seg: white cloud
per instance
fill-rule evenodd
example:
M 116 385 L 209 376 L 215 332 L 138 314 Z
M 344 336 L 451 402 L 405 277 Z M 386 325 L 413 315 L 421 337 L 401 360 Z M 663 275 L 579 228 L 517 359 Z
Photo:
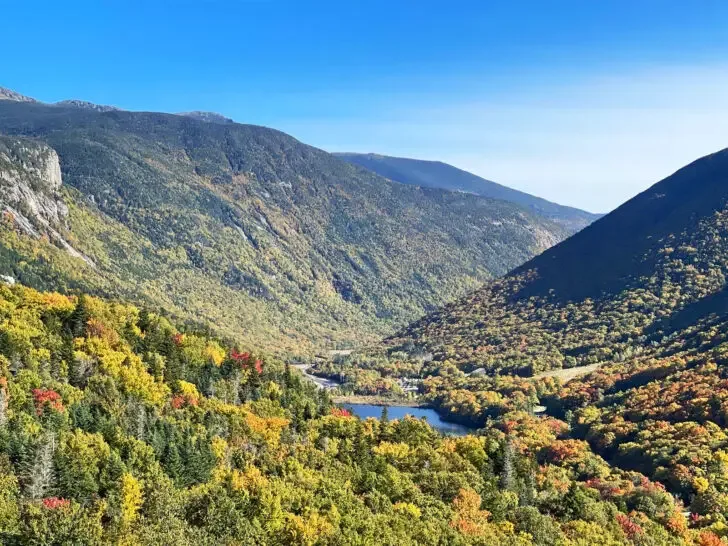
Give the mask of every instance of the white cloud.
M 653 70 L 635 68 L 617 75 L 600 76 L 560 85 L 539 85 L 535 81 L 528 89 L 520 88 L 509 95 L 484 93 L 484 99 L 448 104 L 447 97 L 413 98 L 398 105 L 389 103 L 369 119 L 297 120 L 284 126 L 302 139 L 332 151 L 367 151 L 445 161 L 489 179 L 559 202 L 595 211 L 607 211 L 696 158 L 728 146 L 728 70 L 727 66 L 678 67 Z

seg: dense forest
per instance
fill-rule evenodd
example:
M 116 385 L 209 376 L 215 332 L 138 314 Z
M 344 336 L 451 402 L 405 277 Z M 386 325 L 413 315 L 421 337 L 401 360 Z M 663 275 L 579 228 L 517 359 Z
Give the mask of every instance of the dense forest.
M 571 207 L 560 205 L 532 195 L 504 186 L 442 162 L 411 159 L 368 153 L 336 153 L 334 155 L 351 163 L 360 166 L 396 182 L 424 187 L 438 188 L 467 193 L 516 203 L 537 214 L 545 217 L 573 231 L 578 231 L 602 216 Z
M 132 113 L 80 104 L 49 105 L 0 101 L 0 128 L 13 134 L 0 140 L 0 544 L 132 544 L 357 545 L 718 546 L 728 539 L 728 258 L 728 152 L 722 152 L 695 162 L 512 272 L 425 316 L 379 343 L 376 336 L 506 270 L 562 238 L 569 230 L 508 202 L 392 183 L 269 129 L 238 125 L 200 112 L 183 115 Z M 444 436 L 418 418 L 361 420 L 333 401 L 332 395 L 377 395 L 379 400 L 426 404 L 448 419 L 474 427 L 468 436 Z M 342 383 L 332 392 L 319 389 L 290 363 L 316 361 L 311 371 Z M 348 346 L 353 339 L 369 345 L 334 358 L 311 357 L 321 347 Z
M 360 420 L 331 404 L 327 397 L 289 367 L 201 331 L 178 331 L 165 317 L 122 303 L 40 292 L 18 285 L 0 285 L 0 536 L 3 544 L 334 544 L 566 544 L 716 544 L 717 536 L 704 528 L 690 529 L 681 507 L 662 485 L 637 472 L 617 470 L 589 450 L 585 442 L 566 438 L 566 423 L 515 412 L 503 427 L 492 426 L 476 436 L 442 437 L 421 420 Z
M 0 129 L 5 166 L 0 173 L 12 173 L 11 186 L 17 186 L 26 177 L 34 180 L 27 191 L 0 195 L 0 208 L 12 207 L 14 221 L 0 225 L 0 269 L 34 288 L 83 291 L 139 302 L 171 313 L 182 321 L 193 320 L 209 324 L 223 333 L 282 354 L 307 354 L 375 341 L 436 307 L 478 287 L 484 281 L 504 273 L 574 232 L 543 216 L 509 202 L 453 192 L 398 184 L 352 165 L 278 131 L 257 126 L 203 121 L 209 117 L 109 110 L 82 103 L 47 104 L 0 100 Z M 35 207 L 37 192 L 46 193 L 48 171 L 22 173 L 30 163 L 23 160 L 34 147 L 47 147 L 61 167 L 54 198 L 68 209 L 54 235 L 43 220 L 44 209 Z
M 530 438 L 545 420 L 558 419 L 567 432 L 570 452 L 565 459 L 597 456 L 623 471 L 639 471 L 681 501 L 689 509 L 689 526 L 728 536 L 728 359 L 728 290 L 724 279 L 728 273 L 728 193 L 724 183 L 728 174 L 728 153 L 723 151 L 695 162 L 641 194 L 591 226 L 504 277 L 412 324 L 385 344 L 317 365 L 315 372 L 341 381 L 340 392 L 427 403 L 451 420 L 482 428 L 514 432 L 517 438 Z M 589 485 L 607 495 L 620 488 L 602 478 L 593 478 Z M 548 416 L 536 421 L 522 418 L 533 414 Z

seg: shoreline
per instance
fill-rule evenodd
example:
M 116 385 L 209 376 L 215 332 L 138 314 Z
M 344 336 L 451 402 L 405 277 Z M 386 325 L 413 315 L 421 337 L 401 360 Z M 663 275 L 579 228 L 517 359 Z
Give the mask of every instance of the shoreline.
M 356 405 L 365 404 L 376 406 L 403 407 L 431 408 L 428 404 L 422 402 L 399 399 L 391 399 L 386 397 L 373 395 L 341 395 L 339 396 L 333 396 L 332 401 L 337 404 L 352 404 Z

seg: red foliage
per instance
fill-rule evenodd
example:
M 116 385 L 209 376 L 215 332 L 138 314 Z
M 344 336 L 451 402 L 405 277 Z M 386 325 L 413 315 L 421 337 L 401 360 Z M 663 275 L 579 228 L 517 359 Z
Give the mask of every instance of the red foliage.
M 258 359 L 252 362 L 252 357 L 251 353 L 247 352 L 239 352 L 236 350 L 232 350 L 230 354 L 230 358 L 234 361 L 240 364 L 243 369 L 247 369 L 252 363 L 259 375 L 263 372 L 263 364 L 262 360 Z
M 198 401 L 195 397 L 183 395 L 175 395 L 171 400 L 171 406 L 175 409 L 180 409 L 185 406 L 198 406 Z
M 547 457 L 549 461 L 556 464 L 560 464 L 566 462 L 572 462 L 582 460 L 586 453 L 586 449 L 583 443 L 575 440 L 558 440 L 548 447 L 547 452 Z
M 637 536 L 641 534 L 643 530 L 638 524 L 634 522 L 626 515 L 621 513 L 616 516 L 617 521 L 621 528 L 624 533 L 629 540 L 634 540 Z
M 343 408 L 342 408 L 335 407 L 331 409 L 331 415 L 338 417 L 351 417 L 351 412 Z
M 246 362 L 250 359 L 250 355 L 251 356 L 249 352 L 245 352 L 241 353 L 236 350 L 232 350 L 230 356 L 233 360 L 240 363 Z
M 609 499 L 619 496 L 625 493 L 625 491 L 618 484 L 610 483 L 603 481 L 598 478 L 591 478 L 585 482 L 585 485 L 590 488 L 595 489 L 599 492 L 602 498 Z
M 184 340 L 184 335 L 181 333 L 175 333 L 173 337 L 173 341 L 177 346 L 181 346 Z
M 504 432 L 509 433 L 513 432 L 517 427 L 518 426 L 518 422 L 514 420 L 505 420 L 502 426 Z
M 45 407 L 49 407 L 59 412 L 64 410 L 60 394 L 53 390 L 49 389 L 41 389 L 39 388 L 32 391 L 37 415 L 42 415 Z
M 53 510 L 60 508 L 65 508 L 71 505 L 69 500 L 56 497 L 50 497 L 42 499 L 42 503 L 44 507 L 48 509 Z

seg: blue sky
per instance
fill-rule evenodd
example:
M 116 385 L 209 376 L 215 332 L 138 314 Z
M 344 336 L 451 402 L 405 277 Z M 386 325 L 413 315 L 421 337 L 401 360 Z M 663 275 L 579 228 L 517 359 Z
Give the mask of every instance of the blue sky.
M 47 102 L 76 97 L 133 110 L 177 111 L 216 110 L 239 121 L 275 127 L 329 151 L 367 151 L 445 161 L 491 179 L 559 202 L 605 212 L 695 158 L 728 146 L 728 2 L 701 0 L 690 2 L 668 0 L 509 2 L 359 2 L 187 1 L 1 2 L 0 43 L 5 53 L 0 64 L 0 84 Z

